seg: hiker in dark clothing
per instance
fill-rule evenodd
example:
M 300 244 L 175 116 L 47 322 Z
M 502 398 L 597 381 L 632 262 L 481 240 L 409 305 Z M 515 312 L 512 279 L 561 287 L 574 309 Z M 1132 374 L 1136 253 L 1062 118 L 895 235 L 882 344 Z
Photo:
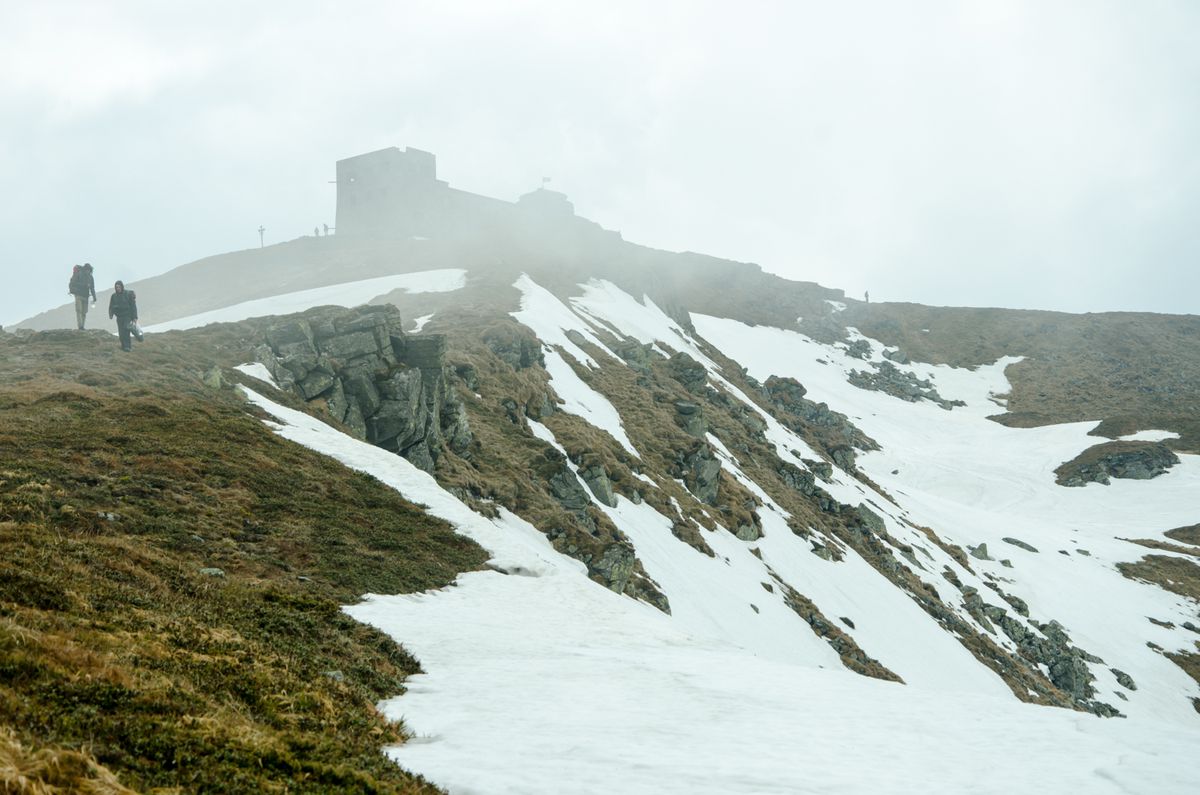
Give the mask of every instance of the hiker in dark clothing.
M 69 293 L 74 296 L 77 325 L 78 329 L 84 329 L 86 316 L 88 309 L 88 301 L 89 293 L 93 306 L 97 301 L 91 263 L 86 263 L 81 267 L 75 265 L 69 284 Z
M 136 302 L 136 296 L 134 292 L 125 290 L 123 282 L 118 280 L 114 286 L 114 292 L 110 299 L 109 310 L 109 317 L 116 319 L 122 351 L 131 351 L 131 325 L 137 321 L 138 313 Z

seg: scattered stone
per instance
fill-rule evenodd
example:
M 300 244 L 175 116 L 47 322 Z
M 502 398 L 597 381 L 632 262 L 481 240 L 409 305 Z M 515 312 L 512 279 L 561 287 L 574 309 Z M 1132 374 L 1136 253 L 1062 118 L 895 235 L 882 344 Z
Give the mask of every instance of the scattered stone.
M 207 567 L 198 569 L 198 573 L 202 575 L 214 577 L 226 577 L 225 572 L 223 569 L 212 567 Z
M 1070 557 L 1070 553 L 1066 550 L 1058 550 L 1059 554 L 1066 556 Z
M 857 339 L 847 345 L 845 353 L 851 357 L 861 359 L 867 359 L 871 353 L 871 345 L 866 339 Z
M 759 609 L 755 604 L 751 603 L 750 604 L 751 609 L 757 614 L 761 612 Z
M 998 562 L 1003 566 L 1007 568 L 1013 568 L 1013 565 L 1010 559 L 1002 559 Z
M 766 591 L 770 593 L 774 593 L 774 587 L 772 584 L 765 582 L 760 582 L 760 584 Z
M 941 397 L 928 379 L 919 379 L 912 372 L 899 370 L 890 360 L 871 364 L 876 372 L 852 370 L 847 379 L 853 386 L 872 391 L 880 391 L 908 402 L 916 402 L 922 399 L 928 400 L 947 410 L 966 404 L 960 400 L 948 401 Z
M 302 582 L 310 582 L 312 581 L 310 577 L 303 575 L 297 575 L 297 581 Z
M 1181 626 L 1186 629 L 1198 634 L 1200 634 L 1200 626 L 1198 626 L 1189 621 L 1184 621 Z
M 896 363 L 904 365 L 910 364 L 910 358 L 899 349 L 893 351 L 885 349 L 882 353 L 883 358 Z
M 327 671 L 323 671 L 321 674 L 336 682 L 341 683 L 345 681 L 345 676 L 343 672 L 339 670 L 331 670 Z
M 201 536 L 197 534 L 191 534 L 191 538 L 199 543 L 205 543 L 206 540 Z
M 1091 555 L 1090 551 L 1082 548 L 1079 548 L 1075 551 L 1079 554 L 1090 557 Z
M 1016 546 L 1030 552 L 1037 553 L 1040 551 L 1031 545 L 1018 539 L 1011 537 L 1005 537 L 1001 540 L 1011 545 Z
M 852 629 L 856 629 L 854 622 L 850 618 L 842 616 L 838 618 L 845 624 Z

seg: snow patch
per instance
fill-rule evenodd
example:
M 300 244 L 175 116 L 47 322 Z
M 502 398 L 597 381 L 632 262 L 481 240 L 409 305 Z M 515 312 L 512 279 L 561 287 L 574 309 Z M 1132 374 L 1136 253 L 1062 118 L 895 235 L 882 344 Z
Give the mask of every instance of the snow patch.
M 409 293 L 425 293 L 448 292 L 460 289 L 465 285 L 466 271 L 461 269 L 441 269 L 386 276 L 320 287 L 253 300 L 153 325 L 144 330 L 157 332 L 195 328 L 213 323 L 241 321 L 248 318 L 296 313 L 321 305 L 356 306 L 396 290 L 403 290 Z
M 262 363 L 256 362 L 234 366 L 234 369 L 268 384 L 278 389 L 279 385 L 269 370 Z

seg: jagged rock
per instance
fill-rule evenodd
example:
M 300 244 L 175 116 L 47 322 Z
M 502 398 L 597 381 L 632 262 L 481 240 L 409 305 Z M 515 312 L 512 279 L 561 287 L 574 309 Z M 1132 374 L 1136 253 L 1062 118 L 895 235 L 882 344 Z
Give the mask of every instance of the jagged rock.
M 994 559 L 989 555 L 986 543 L 981 543 L 980 545 L 973 547 L 968 546 L 969 554 L 973 557 L 981 560 L 990 561 Z
M 910 363 L 909 357 L 900 350 L 884 350 L 882 353 L 883 358 L 898 364 L 906 365 Z
M 1040 551 L 1031 545 L 1018 539 L 1011 537 L 1005 537 L 1001 540 L 1011 545 L 1016 546 L 1030 552 L 1037 553 Z
M 602 465 L 594 464 L 580 471 L 580 475 L 597 500 L 609 507 L 616 507 L 617 503 L 607 472 Z
M 339 422 L 345 421 L 350 402 L 345 393 L 343 384 L 340 379 L 335 379 L 333 388 L 325 395 L 326 407 L 332 417 Z
M 846 471 L 854 473 L 856 469 L 854 448 L 866 450 L 878 449 L 878 445 L 853 424 L 846 415 L 832 410 L 824 403 L 818 403 L 806 398 L 806 388 L 793 378 L 771 375 L 762 385 L 761 393 L 778 410 L 788 416 L 786 423 L 791 430 L 802 433 L 806 427 L 813 430 L 820 439 L 836 465 Z
M 682 479 L 688 489 L 699 501 L 709 505 L 716 505 L 719 487 L 720 463 L 708 445 L 701 443 L 685 454 L 677 453 L 674 475 Z
M 707 389 L 708 374 L 704 366 L 686 353 L 678 352 L 670 357 L 668 361 L 669 374 L 674 379 L 682 384 L 687 391 L 693 394 L 704 394 Z
M 605 547 L 599 558 L 589 564 L 590 573 L 598 574 L 610 589 L 618 593 L 623 593 L 633 574 L 636 561 L 634 550 L 629 545 L 622 543 L 614 543 Z
M 854 510 L 867 528 L 876 535 L 883 536 L 887 534 L 886 525 L 882 517 L 873 511 L 864 503 L 860 503 Z
M 830 561 L 835 560 L 835 555 L 830 548 L 822 544 L 813 541 L 810 551 L 815 555 L 825 560 Z
M 1136 684 L 1130 675 L 1116 668 L 1110 668 L 1110 672 L 1114 674 L 1119 685 L 1133 691 L 1137 690 Z
M 829 462 L 806 459 L 802 459 L 803 463 L 819 478 L 826 482 L 832 481 L 833 471 L 833 467 Z
M 612 350 L 633 369 L 647 375 L 650 371 L 650 358 L 657 355 L 651 344 L 644 344 L 632 339 L 618 341 L 612 346 Z
M 334 376 L 317 371 L 313 371 L 302 380 L 297 383 L 303 397 L 307 400 L 311 400 L 322 395 L 333 387 L 336 382 Z
M 302 318 L 287 318 L 271 326 L 263 333 L 268 343 L 255 352 L 283 387 L 310 401 L 320 400 L 330 415 L 344 423 L 353 434 L 400 454 L 422 469 L 433 471 L 438 457 L 446 447 L 460 455 L 468 455 L 473 441 L 464 409 L 446 375 L 444 335 L 403 335 L 400 314 L 393 305 L 379 305 L 347 310 L 328 306 L 308 311 Z
M 377 354 L 382 350 L 378 340 L 372 332 L 360 331 L 336 336 L 320 341 L 320 352 L 339 359 L 350 359 L 371 354 Z
M 590 498 L 573 471 L 565 456 L 553 448 L 546 448 L 542 454 L 546 462 L 537 468 L 538 473 L 545 478 L 552 495 L 565 510 L 572 512 L 582 512 L 590 503 Z
M 291 343 L 305 343 L 311 348 L 314 342 L 313 334 L 309 322 L 299 319 L 292 319 L 274 325 L 265 334 L 267 342 L 271 347 L 277 350 L 282 346 Z
M 226 576 L 225 570 L 214 567 L 206 567 L 198 569 L 198 573 L 205 576 L 217 577 L 222 578 Z
M 350 430 L 353 436 L 359 439 L 365 440 L 367 435 L 366 423 L 361 409 L 359 403 L 350 401 L 347 408 L 343 422 Z
M 741 540 L 749 542 L 756 541 L 762 537 L 761 523 L 750 522 L 739 525 L 735 528 L 735 537 Z
M 689 435 L 698 438 L 704 438 L 708 430 L 708 426 L 701 406 L 695 403 L 684 401 L 675 401 L 674 406 L 676 413 L 675 419 L 677 425 Z
M 1165 473 L 1169 468 L 1179 463 L 1179 457 L 1162 442 L 1124 442 L 1118 441 L 1096 445 L 1082 452 L 1075 458 L 1061 465 L 1055 470 L 1056 482 L 1060 485 L 1071 487 L 1083 486 L 1091 482 L 1108 485 L 1111 477 L 1133 479 L 1150 479 Z

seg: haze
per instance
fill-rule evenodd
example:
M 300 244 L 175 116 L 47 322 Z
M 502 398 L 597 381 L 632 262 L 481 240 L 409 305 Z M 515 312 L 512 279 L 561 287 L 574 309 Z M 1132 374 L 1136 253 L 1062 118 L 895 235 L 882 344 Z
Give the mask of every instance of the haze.
M 438 154 L 439 176 L 456 187 L 509 200 L 543 183 L 567 193 L 580 213 L 638 243 L 753 261 L 778 274 L 846 289 L 854 297 L 951 305 L 1194 313 L 1200 286 L 1197 211 L 1200 207 L 1199 5 L 1185 2 L 661 3 L 261 3 L 208 2 L 183 5 L 148 2 L 8 4 L 0 36 L 0 173 L 3 177 L 0 318 L 7 324 L 64 302 L 71 264 L 93 262 L 99 288 L 156 274 L 209 254 L 257 246 L 260 224 L 270 245 L 334 223 L 334 160 L 388 146 L 415 146 Z

